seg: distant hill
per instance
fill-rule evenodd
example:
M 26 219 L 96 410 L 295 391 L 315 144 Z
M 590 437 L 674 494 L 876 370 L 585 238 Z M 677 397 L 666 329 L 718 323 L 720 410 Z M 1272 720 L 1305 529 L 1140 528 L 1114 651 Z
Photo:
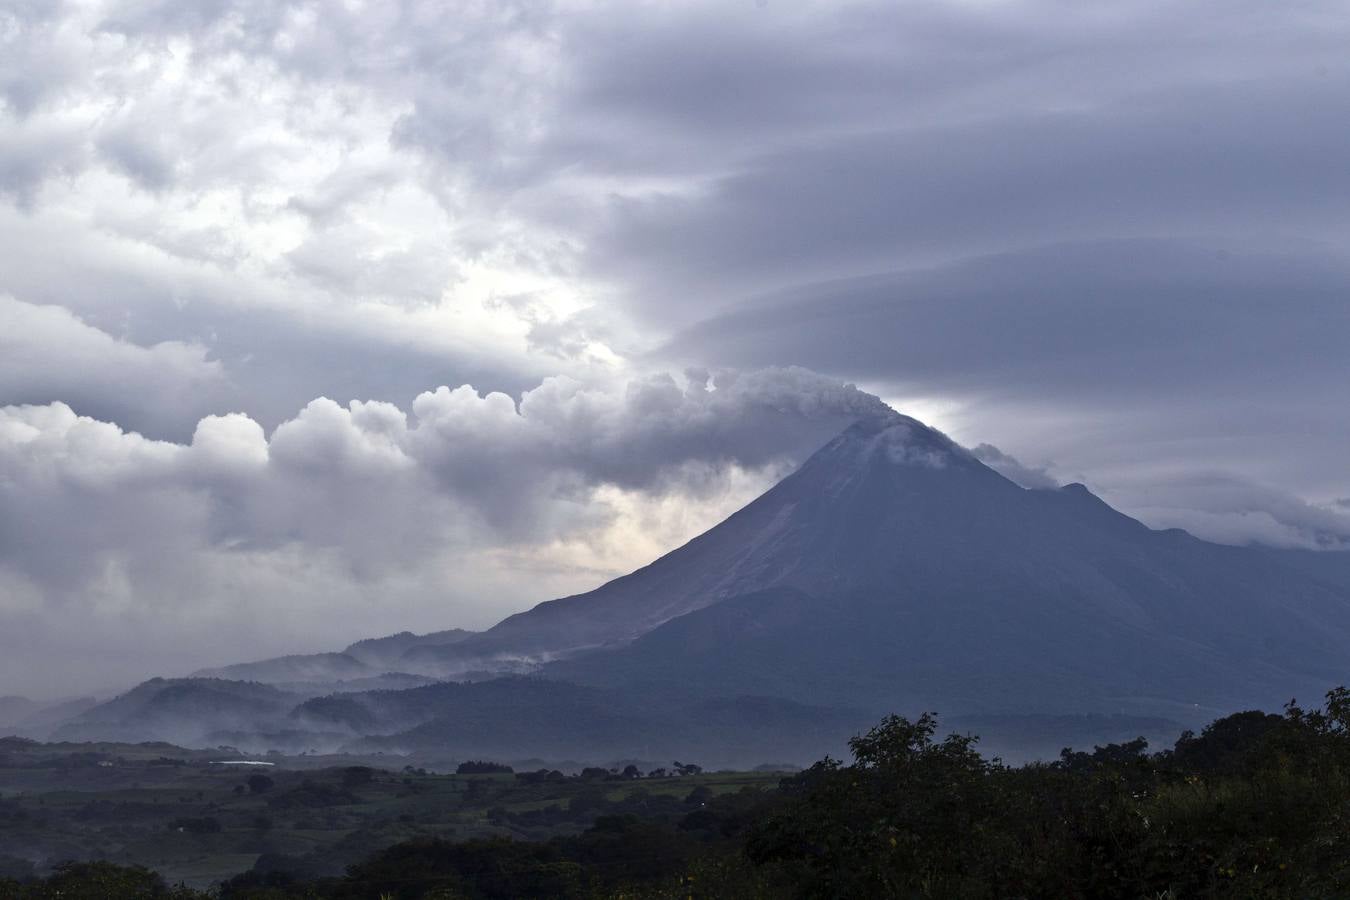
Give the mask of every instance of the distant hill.
M 438 683 L 441 680 L 432 677 L 402 673 L 384 673 L 355 678 L 326 681 L 287 681 L 281 680 L 270 682 L 273 686 L 283 691 L 303 697 L 313 697 L 336 693 L 345 693 L 384 690 L 400 690 Z
M 422 635 L 406 631 L 380 638 L 361 640 L 350 645 L 343 652 L 347 655 L 360 660 L 368 666 L 385 671 L 405 671 L 409 663 L 407 656 L 409 652 L 418 648 L 435 648 L 453 645 L 473 636 L 475 632 L 462 629 L 451 629 Z
M 20 721 L 24 718 L 40 709 L 42 705 L 25 697 L 15 696 L 0 696 L 0 727 L 13 724 Z
M 141 684 L 126 693 L 78 714 L 55 730 L 51 739 L 58 741 L 169 741 L 185 746 L 203 746 L 212 743 L 209 739 L 212 732 L 242 728 L 254 731 L 282 721 L 301 698 L 262 683 L 203 678 L 166 679 L 156 678 Z
M 4 698 L 11 701 L 8 705 L 8 720 L 0 716 L 0 735 L 12 734 L 31 739 L 45 740 L 59 726 L 73 717 L 98 704 L 99 700 L 91 697 L 85 697 L 45 702 L 33 701 L 23 698 Z
M 866 722 L 856 711 L 819 708 L 781 699 L 741 696 L 713 699 L 673 693 L 658 695 L 587 687 L 532 677 L 508 677 L 484 682 L 439 684 L 412 690 L 338 696 L 310 700 L 298 707 L 292 717 L 304 727 L 318 731 L 342 728 L 363 737 L 343 745 L 349 751 L 427 752 L 449 750 L 462 757 L 515 758 L 530 752 L 550 758 L 602 759 L 682 755 L 723 765 L 752 766 L 774 756 L 807 759 L 823 747 L 839 752 L 847 736 Z
M 281 681 L 297 682 L 332 681 L 367 677 L 377 673 L 361 661 L 345 653 L 322 653 L 318 654 L 286 656 L 254 662 L 229 665 L 223 667 L 204 669 L 192 673 L 192 678 L 204 678 L 257 681 L 267 683 Z
M 199 670 L 189 677 L 253 681 L 279 685 L 284 684 L 317 694 L 335 690 L 352 689 L 341 684 L 388 676 L 403 676 L 414 679 L 425 679 L 427 674 L 415 672 L 419 662 L 406 658 L 409 652 L 421 648 L 441 648 L 461 641 L 476 634 L 460 628 L 421 635 L 406 632 L 355 642 L 340 652 L 293 655 Z M 361 689 L 373 689 L 378 686 L 372 683 Z

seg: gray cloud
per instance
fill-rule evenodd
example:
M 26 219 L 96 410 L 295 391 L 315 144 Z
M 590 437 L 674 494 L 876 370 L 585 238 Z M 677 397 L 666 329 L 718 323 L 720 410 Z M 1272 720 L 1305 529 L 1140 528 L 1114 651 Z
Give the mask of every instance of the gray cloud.
M 392 403 L 313 401 L 270 433 L 242 413 L 202 418 L 188 443 L 157 441 L 75 413 L 63 404 L 0 407 L 0 616 L 24 626 L 5 630 L 0 676 L 14 690 L 44 684 L 47 672 L 28 685 L 38 654 L 75 653 L 86 629 L 108 634 L 106 673 L 126 678 L 173 665 L 192 649 L 225 660 L 245 644 L 257 652 L 284 652 L 297 641 L 297 630 L 268 627 L 277 597 L 287 597 L 283 620 L 304 623 L 305 643 L 323 647 L 384 629 L 390 615 L 401 621 L 492 623 L 506 600 L 525 603 L 586 586 L 650 559 L 648 542 L 624 539 L 646 502 L 664 505 L 677 539 L 727 513 L 856 417 L 883 408 L 875 397 L 801 369 L 699 374 L 682 384 L 668 375 L 597 387 L 554 377 L 516 399 L 463 387 L 421 393 L 407 412 Z M 569 564 L 579 551 L 557 554 L 558 541 L 609 543 L 597 570 Z M 72 668 L 62 686 L 74 690 L 88 674 Z M 234 644 L 221 644 L 218 625 L 233 636 Z
M 1039 113 L 929 129 L 886 131 L 817 142 L 751 160 L 694 201 L 678 195 L 617 202 L 596 239 L 597 266 L 619 277 L 639 281 L 652 266 L 681 289 L 705 290 L 714 283 L 743 293 L 846 271 L 877 271 L 994 251 L 1097 238 L 1153 238 L 1203 234 L 1242 242 L 1269 230 L 1270 216 L 1310 236 L 1346 226 L 1345 215 L 1332 198 L 1350 188 L 1345 172 L 1325 149 L 1350 146 L 1350 114 L 1345 87 L 1311 78 L 1272 89 L 1214 89 L 1085 112 Z M 1225 147 L 1222 160 L 1214 160 L 1214 146 Z M 1197 110 L 1203 110 L 1203 128 L 1196 127 Z
M 1014 457 L 1001 451 L 998 447 L 988 443 L 982 443 L 971 449 L 972 454 L 979 460 L 1015 483 L 1027 489 L 1052 489 L 1060 487 L 1060 482 L 1050 475 L 1047 467 L 1028 467 Z
M 1137 484 L 1120 492 L 1117 501 L 1133 507 L 1133 511 L 1158 527 L 1178 527 L 1216 541 L 1239 544 L 1259 543 L 1274 546 L 1343 551 L 1350 550 L 1350 513 L 1335 503 L 1324 505 L 1313 504 L 1279 489 L 1218 473 L 1181 476 L 1148 486 Z
M 164 341 L 145 347 L 115 337 L 85 323 L 62 307 L 28 304 L 0 294 L 0 395 L 9 403 L 46 403 L 58 399 L 118 422 L 137 421 L 171 427 L 183 418 L 204 415 L 229 394 L 228 380 L 219 361 L 211 359 L 205 347 L 191 342 Z M 117 385 L 116 394 L 108 390 L 109 385 Z
M 1346 156 L 1350 154 L 1350 13 L 1328 6 L 1226 1 L 1105 7 L 1065 2 L 625 5 L 494 4 L 105 0 L 76 4 L 8 0 L 0 13 L 0 402 L 45 409 L 7 414 L 11 508 L 35 510 L 22 526 L 5 518 L 1 626 L 37 649 L 115 635 L 120 647 L 188 648 L 203 627 L 231 647 L 287 651 L 321 619 L 373 630 L 483 623 L 537 596 L 539 584 L 578 588 L 680 539 L 762 486 L 828 430 L 875 401 L 839 386 L 854 381 L 973 445 L 1021 482 L 1049 486 L 1050 473 L 1015 461 L 1055 459 L 1054 479 L 1080 480 L 1155 525 L 1178 524 L 1219 539 L 1333 548 L 1344 536 L 1347 362 Z M 428 385 L 470 383 L 484 392 L 426 392 L 408 408 L 352 400 L 414 397 Z

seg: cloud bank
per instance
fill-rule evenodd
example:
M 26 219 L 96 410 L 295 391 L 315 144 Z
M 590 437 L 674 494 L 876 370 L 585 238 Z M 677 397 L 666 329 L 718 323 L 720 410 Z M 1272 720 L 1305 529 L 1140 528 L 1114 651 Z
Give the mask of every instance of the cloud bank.
M 278 653 L 294 649 L 298 632 L 309 646 L 330 646 L 418 621 L 425 629 L 454 623 L 487 626 L 511 608 L 584 587 L 651 560 L 654 541 L 685 538 L 733 509 L 855 418 L 884 408 L 875 396 L 799 369 L 660 375 L 599 387 L 556 376 L 519 397 L 446 386 L 417 395 L 408 411 L 388 402 L 314 400 L 270 433 L 246 414 L 203 417 L 187 443 L 156 440 L 77 414 L 64 403 L 0 407 L 0 613 L 20 627 L 4 630 L 5 683 L 22 684 L 39 654 L 59 647 L 72 657 L 67 688 L 89 675 L 80 661 L 87 653 L 124 660 L 112 669 L 127 677 L 207 659 L 224 661 L 242 645 Z M 628 541 L 623 531 L 636 526 L 645 534 Z

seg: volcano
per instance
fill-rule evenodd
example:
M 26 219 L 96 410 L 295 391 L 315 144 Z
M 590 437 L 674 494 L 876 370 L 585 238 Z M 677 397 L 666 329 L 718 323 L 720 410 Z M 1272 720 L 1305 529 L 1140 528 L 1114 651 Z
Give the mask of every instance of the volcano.
M 452 646 L 415 649 L 411 657 L 455 669 L 532 668 L 547 677 L 606 687 L 675 687 L 705 695 L 753 694 L 878 711 L 937 708 L 960 715 L 1128 713 L 1197 722 L 1234 709 L 1283 703 L 1293 697 L 1315 701 L 1350 673 L 1350 554 L 1214 545 L 1179 530 L 1155 531 L 1111 508 L 1081 485 L 1030 491 L 1003 477 L 938 431 L 902 414 L 861 419 L 809 458 L 797 471 L 722 523 L 650 565 L 588 593 L 544 603 Z

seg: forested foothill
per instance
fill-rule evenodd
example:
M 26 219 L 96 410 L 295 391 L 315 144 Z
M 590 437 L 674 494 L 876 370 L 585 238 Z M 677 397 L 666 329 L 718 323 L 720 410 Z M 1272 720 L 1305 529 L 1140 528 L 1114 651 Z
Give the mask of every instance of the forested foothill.
M 1340 688 L 1312 711 L 1291 702 L 1282 713 L 1244 712 L 1225 717 L 1155 753 L 1141 740 L 1078 751 L 1066 749 L 1056 761 L 1011 767 L 979 755 L 976 736 L 940 733 L 936 716 L 888 717 L 850 742 L 851 762 L 827 758 L 799 773 L 704 773 L 692 762 L 646 772 L 633 765 L 568 774 L 555 769 L 517 772 L 502 764 L 472 759 L 455 775 L 360 766 L 240 774 L 194 761 L 151 756 L 106 767 L 98 752 L 52 757 L 41 745 L 6 739 L 0 764 L 8 777 L 39 759 L 73 766 L 133 780 L 102 792 L 63 790 L 5 796 L 0 802 L 0 896 L 18 900 L 156 898 L 240 900 L 586 897 L 1294 898 L 1350 896 L 1350 691 Z M 72 861 L 37 867 L 24 851 L 60 852 L 62 839 Z M 197 888 L 211 869 L 224 874 L 233 866 L 237 873 Z M 158 868 L 153 857 L 177 854 L 175 868 Z M 185 872 L 182 860 L 195 861 L 201 871 Z

